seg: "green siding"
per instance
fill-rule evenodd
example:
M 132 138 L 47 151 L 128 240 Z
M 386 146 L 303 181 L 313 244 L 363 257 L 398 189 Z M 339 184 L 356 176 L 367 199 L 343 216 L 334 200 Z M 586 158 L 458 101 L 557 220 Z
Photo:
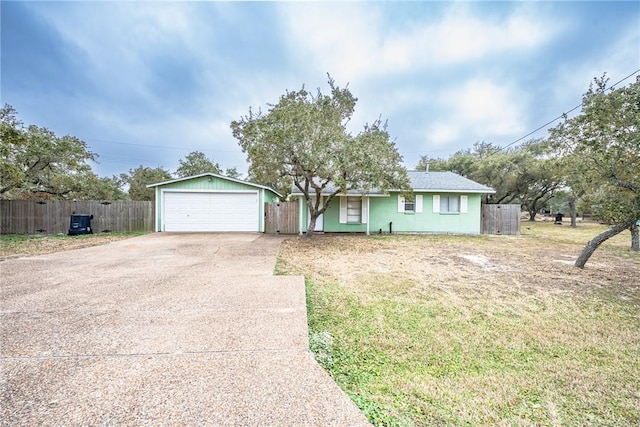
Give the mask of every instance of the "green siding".
M 330 206 L 324 214 L 324 231 L 329 232 L 366 232 L 366 224 L 344 224 L 339 222 L 340 206 L 340 199 L 337 197 L 332 201 Z M 363 204 L 363 210 L 365 207 L 363 202 Z
M 265 195 L 264 196 L 264 203 L 270 203 L 279 201 L 279 197 L 274 193 L 271 191 L 267 190 L 263 190 Z
M 210 176 L 200 177 L 161 185 L 155 188 L 156 222 L 156 231 L 160 231 L 162 222 L 162 200 L 163 202 L 162 193 L 165 190 L 170 190 L 201 191 L 254 192 L 258 193 L 259 198 L 258 215 L 256 219 L 258 221 L 260 233 L 264 231 L 264 203 L 267 203 L 278 200 L 278 196 L 273 191 L 266 189 L 257 187 L 250 184 L 232 181 L 222 178 Z
M 477 194 L 453 193 L 441 194 L 437 193 L 416 193 L 423 195 L 423 210 L 419 213 L 407 213 L 397 212 L 398 206 L 397 194 L 393 194 L 387 198 L 371 198 L 370 229 L 372 233 L 381 229 L 388 232 L 389 228 L 389 222 L 393 223 L 393 232 L 422 232 L 479 234 L 481 217 L 481 196 Z M 438 194 L 442 196 L 456 196 L 467 195 L 467 213 L 433 213 L 433 194 Z
M 406 213 L 398 212 L 398 193 L 392 193 L 389 197 L 369 197 L 369 227 L 370 233 L 378 233 L 381 228 L 383 233 L 389 233 L 389 223 L 392 222 L 393 232 L 446 233 L 479 234 L 481 221 L 481 194 L 453 193 L 415 193 L 423 196 L 423 210 L 419 213 Z M 324 232 L 366 232 L 367 224 L 341 224 L 339 220 L 340 204 L 339 198 L 335 198 L 324 215 Z M 433 213 L 433 198 L 434 194 L 445 196 L 467 196 L 467 213 Z M 304 204 L 304 199 L 300 197 L 301 231 L 306 230 L 308 212 Z
M 175 182 L 163 185 L 157 188 L 176 190 L 223 190 L 230 191 L 234 190 L 239 191 L 258 191 L 258 188 L 251 185 L 232 181 L 216 177 L 208 176 L 204 176 L 202 177 Z

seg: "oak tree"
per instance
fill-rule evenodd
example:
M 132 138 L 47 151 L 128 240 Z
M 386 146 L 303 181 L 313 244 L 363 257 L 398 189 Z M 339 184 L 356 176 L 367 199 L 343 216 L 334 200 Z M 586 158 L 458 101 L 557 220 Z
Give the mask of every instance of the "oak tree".
M 598 217 L 610 223 L 611 227 L 588 242 L 574 264 L 578 267 L 584 267 L 589 258 L 603 242 L 625 230 L 630 230 L 632 234 L 632 242 L 638 242 L 636 222 L 640 219 L 640 78 L 628 86 L 619 88 L 608 88 L 606 76 L 594 80 L 583 97 L 581 113 L 575 117 L 567 119 L 551 130 L 550 138 L 559 145 L 565 154 L 572 157 L 575 168 L 572 172 L 580 177 L 580 182 L 588 187 L 587 194 Z
M 154 200 L 154 189 L 145 187 L 148 185 L 169 180 L 172 178 L 170 173 L 162 167 L 153 168 L 141 166 L 130 170 L 128 174 L 121 174 L 119 178 L 129 186 L 128 192 L 131 200 L 152 201 Z
M 186 155 L 184 159 L 179 160 L 179 166 L 176 171 L 176 175 L 181 178 L 191 176 L 197 175 L 208 172 L 221 175 L 222 171 L 219 165 L 209 158 L 202 152 L 198 151 L 194 151 Z
M 84 178 L 92 172 L 88 161 L 96 160 L 97 156 L 89 150 L 85 142 L 76 137 L 67 135 L 59 137 L 49 129 L 32 125 L 25 127 L 21 121 L 17 119 L 15 109 L 7 104 L 0 111 L 0 195 L 5 198 L 21 198 L 30 193 L 42 194 L 51 198 L 62 199 L 69 198 L 72 193 L 81 189 L 84 184 Z
M 409 190 L 410 185 L 406 171 L 401 164 L 402 159 L 380 118 L 367 125 L 356 135 L 352 135 L 346 128 L 353 114 L 357 100 L 347 87 L 340 89 L 329 75 L 330 94 L 323 94 L 319 88 L 315 94 L 303 88 L 296 91 L 286 91 L 276 104 L 269 104 L 266 112 L 249 110 L 249 114 L 230 124 L 233 134 L 250 161 L 249 176 L 261 183 L 271 186 L 283 194 L 289 194 L 294 187 L 303 194 L 310 216 L 310 222 L 306 233 L 308 237 L 312 236 L 317 218 L 325 212 L 335 197 L 350 190 L 358 190 L 365 194 L 373 188 L 387 190 L 391 188 Z

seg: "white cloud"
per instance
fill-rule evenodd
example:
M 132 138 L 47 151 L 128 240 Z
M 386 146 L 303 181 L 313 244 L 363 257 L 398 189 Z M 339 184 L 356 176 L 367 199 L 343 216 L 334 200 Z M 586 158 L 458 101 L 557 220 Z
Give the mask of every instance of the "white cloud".
M 522 133 L 524 129 L 523 124 L 528 97 L 524 92 L 518 90 L 503 82 L 498 83 L 487 79 L 474 78 L 469 80 L 454 88 L 446 88 L 441 91 L 436 102 L 432 108 L 434 114 L 431 122 L 424 127 L 424 139 L 428 146 L 428 151 L 433 150 L 438 151 L 445 146 L 456 147 L 468 145 L 480 140 L 494 142 L 498 138 Z M 460 140 L 463 138 L 471 138 L 471 140 Z
M 481 59 L 488 55 L 522 51 L 540 46 L 552 39 L 560 29 L 559 24 L 542 23 L 527 5 L 518 7 L 504 19 L 490 18 L 475 14 L 467 3 L 456 3 L 449 5 L 442 19 L 436 22 L 416 21 L 406 24 L 387 22 L 383 14 L 383 7 L 376 3 L 318 4 L 296 4 L 284 3 L 279 7 L 290 35 L 291 49 L 294 54 L 318 67 L 324 67 L 341 79 L 354 80 L 391 73 L 412 72 L 439 66 L 457 64 Z
M 425 139 L 431 146 L 441 146 L 456 142 L 460 135 L 461 128 L 463 127 L 463 123 L 453 123 L 450 121 L 440 121 L 429 126 L 426 131 Z
M 509 87 L 503 82 L 498 84 L 488 80 L 472 79 L 459 88 L 447 94 L 448 102 L 453 109 L 455 115 L 460 123 L 472 129 L 480 135 L 488 135 L 499 136 L 523 132 L 522 122 L 525 114 L 522 107 L 526 102 L 526 96 L 523 91 L 518 91 Z

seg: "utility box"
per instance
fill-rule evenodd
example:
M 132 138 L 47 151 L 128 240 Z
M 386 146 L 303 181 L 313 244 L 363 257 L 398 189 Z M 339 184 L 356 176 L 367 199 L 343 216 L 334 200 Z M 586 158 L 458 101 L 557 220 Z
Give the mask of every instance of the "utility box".
M 72 214 L 70 218 L 70 227 L 68 232 L 68 236 L 69 235 L 92 234 L 91 221 L 93 219 L 93 215 L 83 214 Z

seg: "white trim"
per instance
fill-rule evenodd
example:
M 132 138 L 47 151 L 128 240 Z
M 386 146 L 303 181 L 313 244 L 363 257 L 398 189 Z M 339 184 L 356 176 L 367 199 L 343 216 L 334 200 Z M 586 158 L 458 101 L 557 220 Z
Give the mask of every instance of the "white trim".
M 148 188 L 156 187 L 168 184 L 194 179 L 200 178 L 208 176 L 213 177 L 241 184 L 247 185 L 253 187 L 265 189 L 271 191 L 279 197 L 282 197 L 279 193 L 272 189 L 266 186 L 233 178 L 213 173 L 208 172 L 200 174 L 187 177 L 174 179 L 152 184 L 145 186 Z
M 348 223 L 347 222 L 347 197 L 339 197 L 340 202 L 339 223 L 344 224 Z
M 177 192 L 186 193 L 190 192 L 195 193 L 249 193 L 257 194 L 259 193 L 259 189 L 253 190 L 228 190 L 206 189 L 161 189 L 161 193 L 172 192 Z
M 264 207 L 265 193 L 264 195 L 265 190 L 261 189 L 258 193 L 258 201 L 259 209 L 258 226 L 259 232 L 263 233 L 264 231 L 264 224 L 265 216 Z
M 369 218 L 370 200 L 368 196 L 366 199 L 367 202 L 366 205 L 367 218 L 366 227 L 366 235 L 370 235 L 370 225 L 368 220 Z
M 160 211 L 161 213 L 161 217 L 158 226 L 158 231 L 166 231 L 167 209 L 166 197 L 167 193 L 172 194 L 180 193 L 199 194 L 231 194 L 252 195 L 256 195 L 257 211 L 257 218 L 254 217 L 254 221 L 258 221 L 257 226 L 258 232 L 262 232 L 263 227 L 260 225 L 265 221 L 261 215 L 264 215 L 264 206 L 260 198 L 260 190 L 208 190 L 192 189 L 188 190 L 168 189 L 163 189 L 159 188 L 161 195 L 161 211 L 158 208 L 156 215 L 156 219 Z
M 365 196 L 364 195 L 361 199 L 361 222 L 367 224 L 368 224 L 369 214 L 368 208 L 369 206 L 369 198 Z
M 447 189 L 413 189 L 414 193 L 416 192 L 425 193 L 456 193 L 479 194 L 495 194 L 496 192 L 495 190 L 491 191 L 481 190 L 455 189 L 457 190 Z
M 416 213 L 422 213 L 423 211 L 423 196 L 421 195 L 416 195 L 415 198 L 415 209 Z
M 439 213 L 440 211 L 440 195 L 433 195 L 433 213 Z
M 465 195 L 461 195 L 460 198 L 460 213 L 468 213 L 468 197 Z
M 155 226 L 156 232 L 162 232 L 161 215 L 160 217 L 161 211 L 161 206 L 162 206 L 161 202 L 163 202 L 163 196 L 159 188 L 155 188 L 154 190 L 155 196 Z
M 302 234 L 307 230 L 305 229 L 304 228 L 304 218 L 305 211 L 309 211 L 306 208 L 306 200 L 302 197 L 298 197 L 299 211 L 299 230 L 300 234 Z
M 363 196 L 370 197 L 390 197 L 391 194 L 388 192 L 383 194 L 381 193 L 341 193 L 335 194 L 327 192 L 323 192 L 320 196 L 327 197 L 333 195 L 336 197 L 365 197 Z M 297 190 L 289 195 L 295 197 L 304 197 L 304 194 Z M 397 190 L 400 191 L 402 190 Z

